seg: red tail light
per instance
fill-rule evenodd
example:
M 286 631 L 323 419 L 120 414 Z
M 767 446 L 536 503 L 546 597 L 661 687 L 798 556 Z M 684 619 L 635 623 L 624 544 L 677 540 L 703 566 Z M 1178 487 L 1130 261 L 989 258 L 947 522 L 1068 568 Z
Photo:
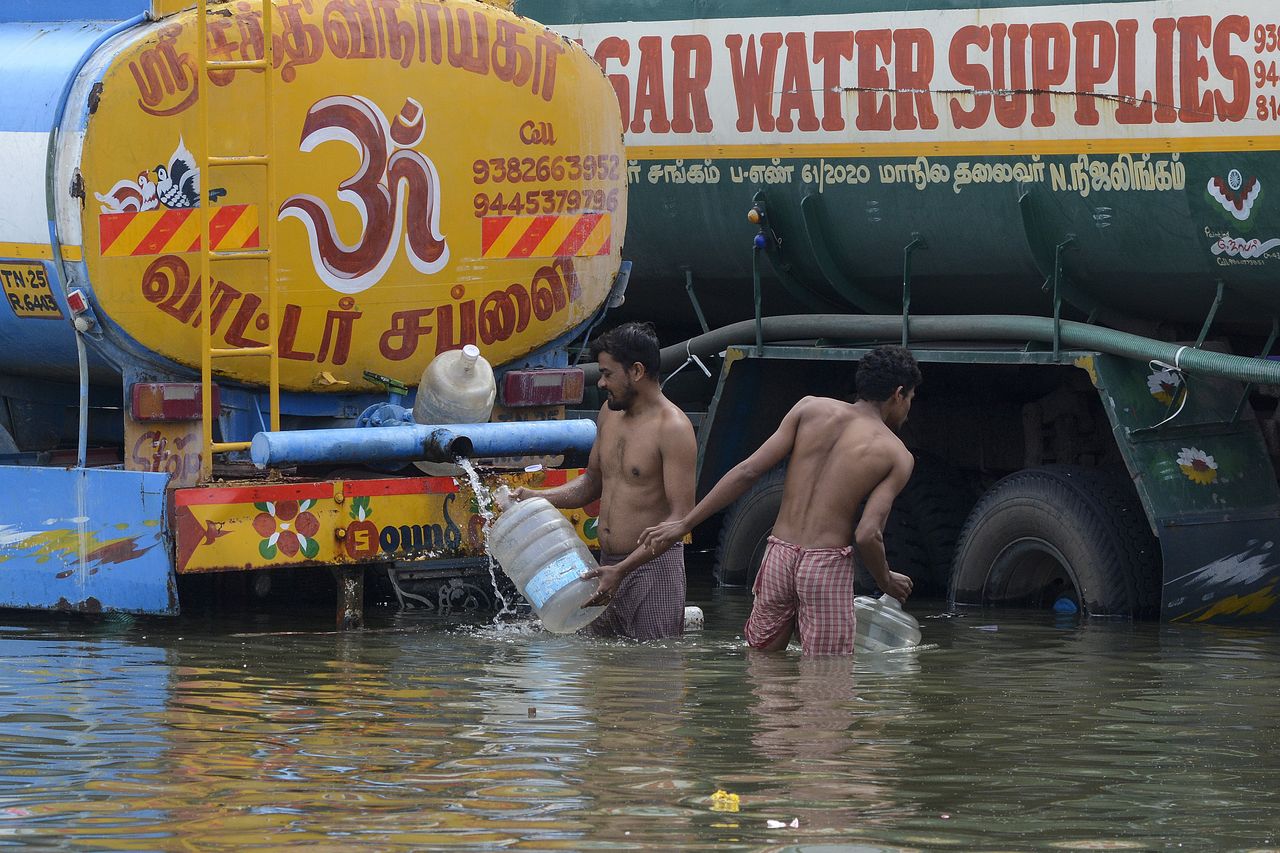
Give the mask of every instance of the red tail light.
M 199 420 L 202 415 L 202 388 L 200 383 L 136 383 L 131 386 L 130 403 L 130 414 L 135 421 L 166 421 Z M 214 385 L 212 408 L 216 415 L 219 407 L 219 389 Z
M 502 378 L 500 401 L 505 406 L 543 406 L 580 403 L 583 399 L 585 380 L 582 368 L 568 368 L 508 371 Z

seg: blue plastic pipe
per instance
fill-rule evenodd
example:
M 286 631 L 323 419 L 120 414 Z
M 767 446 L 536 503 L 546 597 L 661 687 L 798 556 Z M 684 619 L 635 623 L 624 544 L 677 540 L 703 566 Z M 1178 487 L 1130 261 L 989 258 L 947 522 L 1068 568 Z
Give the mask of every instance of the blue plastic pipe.
M 590 420 L 579 420 L 437 425 L 410 424 L 382 427 L 260 432 L 253 437 L 250 450 L 251 459 L 258 468 L 281 465 L 427 461 L 448 463 L 460 458 L 535 455 L 584 454 L 590 451 L 596 437 L 596 424 Z

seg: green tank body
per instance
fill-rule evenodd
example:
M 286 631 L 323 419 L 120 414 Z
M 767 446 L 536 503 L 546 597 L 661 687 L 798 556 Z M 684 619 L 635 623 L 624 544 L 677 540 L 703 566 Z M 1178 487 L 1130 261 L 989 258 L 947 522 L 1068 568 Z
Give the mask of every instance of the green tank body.
M 673 2 L 588 3 L 521 0 L 516 9 L 582 41 L 612 81 L 623 117 L 629 160 L 630 217 L 624 255 L 636 263 L 626 309 L 631 315 L 667 318 L 690 279 L 712 326 L 751 315 L 751 244 L 757 230 L 744 218 L 754 203 L 764 207 L 770 248 L 764 312 L 901 312 L 905 266 L 909 266 L 912 313 L 1051 313 L 1055 277 L 1070 313 L 1144 321 L 1201 322 L 1224 285 L 1219 322 L 1267 325 L 1280 306 L 1280 215 L 1273 200 L 1280 175 L 1280 38 L 1273 6 L 1261 0 L 1049 4 L 1044 2 L 910 3 L 899 0 L 811 0 L 797 4 L 711 0 L 690 6 Z

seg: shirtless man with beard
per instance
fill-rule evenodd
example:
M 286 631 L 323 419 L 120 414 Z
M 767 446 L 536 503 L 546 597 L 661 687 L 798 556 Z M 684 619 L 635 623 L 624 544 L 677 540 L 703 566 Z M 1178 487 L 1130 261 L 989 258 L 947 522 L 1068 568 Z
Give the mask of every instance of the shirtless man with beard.
M 693 426 L 685 414 L 662 394 L 659 382 L 659 345 L 649 324 L 627 323 L 593 340 L 590 351 L 600 367 L 598 386 L 608 397 L 597 418 L 597 436 L 584 474 L 562 486 L 547 490 L 516 489 L 516 501 L 537 494 L 561 509 L 580 508 L 600 499 L 598 534 L 601 550 L 600 569 L 586 576 L 599 579 L 598 593 L 583 606 L 607 605 L 607 609 L 583 631 L 598 636 L 621 636 L 639 640 L 659 639 L 683 634 L 686 586 L 683 547 L 678 538 L 658 548 L 639 547 L 638 540 L 645 528 L 682 518 L 693 509 L 695 494 L 696 441 Z

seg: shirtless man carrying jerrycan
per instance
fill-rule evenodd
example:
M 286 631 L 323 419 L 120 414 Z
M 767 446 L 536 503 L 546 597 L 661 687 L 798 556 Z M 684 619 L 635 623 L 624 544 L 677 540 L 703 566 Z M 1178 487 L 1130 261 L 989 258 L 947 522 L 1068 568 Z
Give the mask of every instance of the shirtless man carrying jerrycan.
M 764 650 L 783 649 L 798 628 L 804 654 L 851 654 L 854 647 L 853 566 L 851 540 L 882 591 L 904 602 L 913 587 L 909 578 L 888 568 L 883 541 L 883 530 L 894 500 L 909 480 L 915 460 L 895 432 L 906 421 L 921 374 L 913 356 L 903 347 L 887 346 L 869 352 L 859 363 L 856 375 L 857 401 L 852 404 L 824 397 L 804 397 L 787 414 L 776 431 L 750 457 L 730 470 L 686 516 L 645 529 L 639 543 L 657 553 L 745 493 L 761 476 L 789 458 L 781 507 L 754 586 L 754 605 L 743 633 L 751 647 Z M 865 497 L 866 505 L 859 520 L 855 514 Z
M 663 395 L 659 384 L 660 353 L 656 335 L 648 324 L 627 323 L 602 335 L 590 345 L 600 369 L 599 388 L 608 394 L 597 420 L 598 433 L 584 474 L 563 486 L 543 491 L 522 488 L 513 493 L 516 500 L 536 495 L 546 498 L 557 508 L 578 508 L 600 499 L 598 534 L 601 550 L 600 568 L 584 577 L 600 579 L 599 592 L 583 606 L 608 605 L 606 610 L 583 631 L 598 636 L 623 636 L 639 640 L 659 639 L 683 634 L 686 587 L 683 548 L 678 536 L 658 547 L 638 546 L 639 536 L 646 527 L 684 517 L 695 504 L 696 439 L 688 417 Z

